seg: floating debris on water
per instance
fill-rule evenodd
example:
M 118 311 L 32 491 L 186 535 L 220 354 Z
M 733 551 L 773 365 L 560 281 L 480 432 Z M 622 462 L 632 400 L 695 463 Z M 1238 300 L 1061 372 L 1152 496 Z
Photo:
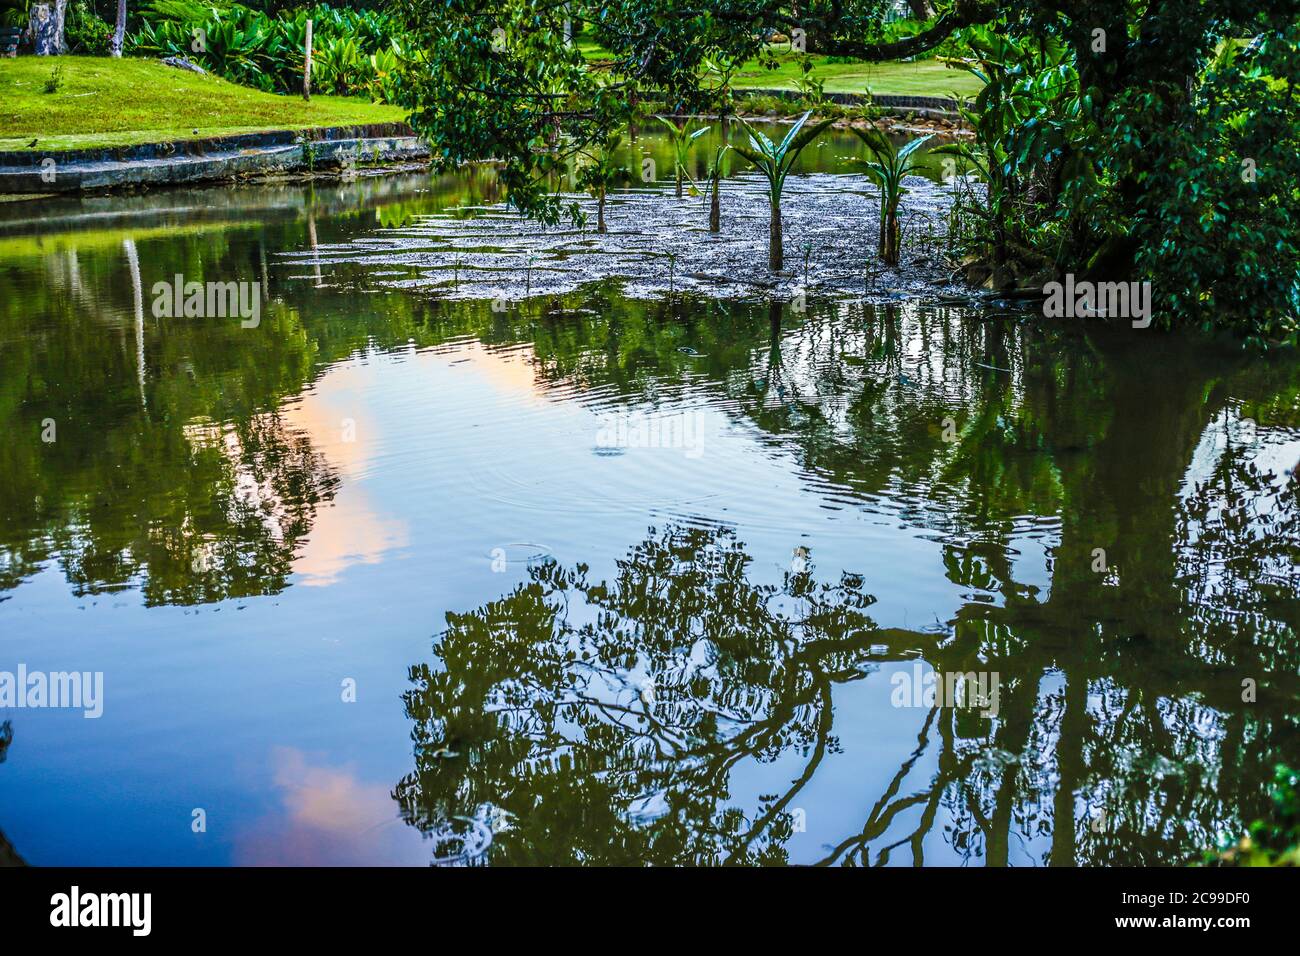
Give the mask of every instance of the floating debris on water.
M 310 281 L 320 282 L 324 273 L 331 284 L 422 291 L 444 299 L 500 300 L 504 307 L 531 297 L 568 293 L 588 283 L 616 280 L 628 298 L 654 298 L 682 294 L 728 299 L 834 296 L 877 302 L 955 299 L 966 288 L 934 274 L 945 237 L 952 189 L 922 177 L 909 177 L 901 216 L 908 227 L 902 266 L 892 269 L 877 263 L 874 244 L 869 238 L 879 215 L 879 192 L 865 176 L 819 173 L 790 177 L 781 202 L 789 269 L 773 274 L 767 267 L 769 212 L 766 183 L 758 174 L 746 173 L 724 181 L 721 190 L 722 232 L 708 232 L 708 207 L 696 200 L 674 197 L 670 186 L 632 189 L 610 195 L 606 212 L 609 233 L 599 235 L 591 225 L 548 227 L 497 206 L 451 209 L 402 228 L 378 230 L 347 243 L 320 246 L 287 257 L 286 266 L 311 266 Z M 594 202 L 584 194 L 570 196 L 594 221 Z M 872 268 L 871 288 L 863 288 L 863 273 Z

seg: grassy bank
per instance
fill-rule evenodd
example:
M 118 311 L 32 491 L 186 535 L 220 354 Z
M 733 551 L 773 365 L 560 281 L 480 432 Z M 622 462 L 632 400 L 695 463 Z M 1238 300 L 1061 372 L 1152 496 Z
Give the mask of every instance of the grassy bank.
M 2 62 L 0 75 L 0 150 L 25 149 L 36 139 L 36 148 L 65 149 L 116 146 L 259 131 L 400 121 L 404 118 L 401 109 L 349 98 L 314 96 L 311 101 L 266 93 L 143 59 L 65 56 L 53 58 L 28 56 Z M 53 92 L 44 91 L 57 69 L 58 83 Z
M 814 68 L 813 77 L 823 81 L 825 93 L 871 93 L 879 95 L 916 95 L 944 97 L 976 94 L 981 87 L 980 81 L 966 71 L 950 67 L 936 58 L 909 62 L 837 62 L 828 56 L 815 55 L 810 58 Z M 738 91 L 753 89 L 796 90 L 802 77 L 800 58 L 782 46 L 774 49 L 778 56 L 778 66 L 772 70 L 756 60 L 747 61 L 733 76 L 731 85 Z M 585 38 L 577 42 L 586 59 L 597 61 L 610 58 L 608 52 Z
M 813 77 L 824 82 L 824 90 L 828 93 L 872 93 L 878 95 L 913 95 L 943 97 L 958 95 L 975 95 L 981 87 L 980 81 L 964 70 L 954 69 L 937 60 L 874 63 L 856 62 L 832 62 L 826 57 L 813 56 Z M 733 84 L 734 89 L 771 89 L 796 90 L 803 74 L 794 57 L 783 57 L 778 69 L 768 69 L 752 60 L 734 75 Z

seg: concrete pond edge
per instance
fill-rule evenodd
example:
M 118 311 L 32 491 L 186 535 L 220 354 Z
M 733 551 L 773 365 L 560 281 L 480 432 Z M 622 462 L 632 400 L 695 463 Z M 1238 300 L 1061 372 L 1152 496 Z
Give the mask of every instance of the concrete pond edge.
M 290 130 L 278 130 L 113 147 L 71 150 L 24 150 L 0 152 L 0 194 L 45 194 L 93 191 L 143 185 L 169 185 L 271 175 L 370 163 L 413 162 L 427 160 L 430 151 L 404 122 Z

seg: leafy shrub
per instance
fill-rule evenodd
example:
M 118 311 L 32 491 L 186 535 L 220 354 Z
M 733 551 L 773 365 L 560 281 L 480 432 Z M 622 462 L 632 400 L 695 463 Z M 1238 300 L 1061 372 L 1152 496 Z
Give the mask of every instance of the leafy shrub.
M 1250 52 L 1227 46 L 1204 76 L 1197 96 L 1166 124 L 1156 142 L 1144 142 L 1138 135 L 1124 156 L 1142 169 L 1151 187 L 1143 193 L 1135 232 L 1141 242 L 1139 262 L 1163 306 L 1208 329 L 1227 323 L 1254 345 L 1300 344 L 1300 89 L 1293 79 L 1300 71 L 1300 24 L 1279 35 L 1269 36 Z M 1122 106 L 1120 133 L 1128 132 L 1128 120 L 1149 107 L 1138 94 Z
M 93 7 L 85 0 L 78 0 L 68 8 L 65 18 L 65 39 L 71 52 L 89 55 L 103 55 L 108 53 L 113 27 L 97 15 Z
M 43 92 L 47 94 L 53 94 L 59 90 L 63 81 L 63 69 L 61 64 L 57 64 L 52 70 L 50 74 L 43 84 Z
M 155 0 L 140 29 L 130 38 L 129 47 L 135 52 L 159 56 L 184 56 L 213 73 L 230 81 L 271 92 L 298 93 L 303 72 L 306 21 L 313 20 L 313 90 L 322 94 L 365 95 L 388 102 L 393 96 L 402 53 L 397 21 L 383 13 L 334 8 L 321 4 L 312 9 L 271 15 L 239 4 L 207 5 L 190 0 Z
M 966 67 L 987 83 L 963 114 L 975 130 L 975 143 L 939 149 L 965 157 L 988 182 L 987 198 L 971 236 L 980 275 L 994 285 L 1040 286 L 1045 271 L 1111 277 L 1117 274 L 1151 282 L 1156 323 L 1231 331 L 1249 346 L 1300 345 L 1300 87 L 1289 79 L 1300 73 L 1300 24 L 1262 34 L 1249 48 L 1231 42 L 1189 83 L 1132 84 L 1109 96 L 1080 80 L 1078 55 L 1058 37 L 1020 39 L 986 28 L 969 28 L 964 36 L 978 57 Z

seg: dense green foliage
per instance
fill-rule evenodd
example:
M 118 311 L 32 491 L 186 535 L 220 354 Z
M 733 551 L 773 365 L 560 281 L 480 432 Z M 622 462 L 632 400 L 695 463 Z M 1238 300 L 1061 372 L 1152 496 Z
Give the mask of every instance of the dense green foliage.
M 553 222 L 561 212 L 544 175 L 581 144 L 597 142 L 642 99 L 653 95 L 680 112 L 720 109 L 730 92 L 716 79 L 769 50 L 772 37 L 797 35 L 822 53 L 874 62 L 911 56 L 959 43 L 976 52 L 974 68 L 989 85 L 969 107 L 978 132 L 977 160 L 991 180 L 972 254 L 987 263 L 981 280 L 993 286 L 1031 289 L 1068 274 L 1097 281 L 1152 282 L 1157 325 L 1228 326 L 1256 343 L 1295 342 L 1299 301 L 1300 106 L 1293 82 L 1300 56 L 1300 2 L 1286 0 L 1264 7 L 1241 0 L 1154 1 L 1141 7 L 1119 0 L 1082 5 L 1058 0 L 1003 4 L 962 0 L 942 5 L 934 21 L 902 31 L 883 22 L 883 2 L 806 3 L 718 1 L 705 9 L 677 0 L 644 0 L 558 5 L 540 0 L 414 0 L 409 19 L 420 58 L 401 97 L 445 165 L 489 157 L 503 162 L 511 201 Z M 569 17 L 590 24 L 591 36 L 610 56 L 599 71 L 585 69 L 582 56 L 564 37 Z
M 1300 144 L 1300 92 L 1284 78 L 1296 75 L 1300 58 L 1300 30 L 1293 26 L 1262 38 L 1245 54 L 1242 44 L 1222 39 L 1211 62 L 1181 85 L 1137 83 L 1108 99 L 1103 86 L 1086 86 L 1077 58 L 1062 39 L 1018 40 L 983 28 L 967 31 L 979 60 L 969 68 L 988 83 L 965 113 L 978 136 L 975 146 L 944 147 L 970 160 L 989 186 L 977 238 L 991 253 L 982 273 L 996 286 L 1021 284 L 1048 271 L 1150 281 L 1164 325 L 1178 319 L 1210 329 L 1228 319 L 1256 343 L 1295 341 L 1300 300 L 1300 219 L 1297 215 Z
M 1300 118 L 1300 22 L 1263 39 L 1255 52 L 1240 53 L 1235 45 L 1213 62 L 1195 99 L 1180 105 L 1167 123 L 1143 136 L 1132 117 L 1145 117 L 1150 99 L 1136 92 L 1116 148 L 1131 162 L 1132 177 L 1141 182 L 1133 217 L 1140 269 L 1152 282 L 1167 308 L 1209 328 L 1225 316 L 1253 316 L 1248 328 L 1256 342 L 1300 340 Z
M 378 101 L 392 101 L 403 47 L 395 21 L 388 14 L 335 8 L 325 5 L 271 15 L 240 5 L 208 6 L 188 0 L 156 0 L 138 31 L 131 36 L 128 50 L 142 54 L 185 57 L 227 80 L 271 92 L 294 93 L 301 90 L 304 65 L 306 21 L 313 20 L 313 50 L 312 89 L 321 93 L 341 95 L 366 95 Z

